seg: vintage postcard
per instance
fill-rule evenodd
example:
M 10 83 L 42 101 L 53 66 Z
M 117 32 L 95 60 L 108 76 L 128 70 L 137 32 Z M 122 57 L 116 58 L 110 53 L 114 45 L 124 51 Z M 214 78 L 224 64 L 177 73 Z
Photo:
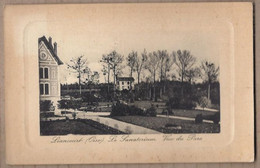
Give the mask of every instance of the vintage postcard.
M 113 163 L 159 163 L 182 162 L 252 162 L 254 158 L 254 117 L 253 84 L 253 12 L 251 3 L 142 3 L 138 4 L 30 5 L 10 5 L 5 7 L 4 19 L 5 53 L 5 99 L 7 164 L 90 164 Z

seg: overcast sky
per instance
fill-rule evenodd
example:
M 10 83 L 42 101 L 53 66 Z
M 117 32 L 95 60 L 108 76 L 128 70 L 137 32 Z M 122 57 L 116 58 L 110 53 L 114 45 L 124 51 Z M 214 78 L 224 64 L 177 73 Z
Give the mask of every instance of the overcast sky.
M 137 51 L 139 55 L 145 49 L 149 52 L 159 50 L 166 50 L 170 53 L 179 49 L 183 50 L 185 49 L 190 51 L 192 55 L 196 57 L 198 63 L 203 60 L 210 60 L 219 66 L 219 56 L 227 51 L 224 50 L 229 43 L 231 28 L 224 22 L 220 19 L 216 19 L 213 14 L 207 11 L 208 15 L 204 15 L 202 11 L 193 11 L 186 9 L 176 9 L 175 11 L 170 8 L 148 8 L 144 9 L 134 8 L 129 13 L 130 8 L 106 8 L 101 6 L 82 11 L 80 9 L 76 16 L 71 16 L 74 11 L 61 12 L 55 14 L 55 10 L 51 8 L 46 17 L 47 21 L 39 21 L 32 26 L 35 31 L 32 37 L 37 38 L 45 35 L 47 39 L 50 35 L 53 42 L 57 41 L 58 47 L 58 56 L 64 63 L 68 63 L 70 59 L 78 56 L 83 55 L 88 59 L 88 65 L 92 71 L 96 71 L 100 72 L 102 67 L 99 61 L 103 55 L 115 50 L 126 58 L 129 53 L 133 50 Z M 69 73 L 65 64 L 60 67 L 60 77 L 61 83 L 72 83 L 77 81 L 76 75 Z M 130 75 L 127 66 L 124 70 L 124 76 Z M 104 78 L 101 72 L 100 78 L 100 82 L 104 82 Z M 51 15 L 55 15 L 55 19 L 51 20 Z M 143 77 L 149 74 L 143 73 Z

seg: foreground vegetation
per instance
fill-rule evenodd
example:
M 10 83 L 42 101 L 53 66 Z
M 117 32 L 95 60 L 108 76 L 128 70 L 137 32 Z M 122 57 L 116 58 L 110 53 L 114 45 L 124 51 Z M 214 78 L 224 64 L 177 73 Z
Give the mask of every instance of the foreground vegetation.
M 41 121 L 40 125 L 40 129 L 41 135 L 59 135 L 78 134 L 84 135 L 103 134 L 125 134 L 122 132 L 117 130 L 103 124 L 101 124 L 92 120 L 84 119 L 80 119 L 76 120 L 66 120 L 46 121 Z
M 158 131 L 164 133 L 219 133 L 220 131 L 220 125 L 218 124 L 202 123 L 196 124 L 195 121 L 185 120 L 175 119 L 171 118 L 159 117 L 136 116 L 113 116 L 113 119 L 117 119 L 117 120 L 133 124 L 140 126 Z

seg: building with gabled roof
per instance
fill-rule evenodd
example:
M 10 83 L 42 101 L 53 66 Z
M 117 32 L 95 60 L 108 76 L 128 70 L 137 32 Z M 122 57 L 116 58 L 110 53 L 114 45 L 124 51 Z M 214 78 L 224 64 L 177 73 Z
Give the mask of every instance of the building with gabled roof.
M 53 38 L 49 37 L 48 41 L 45 36 L 43 36 L 38 39 L 38 50 L 39 70 L 39 83 L 40 101 L 48 100 L 52 101 L 55 108 L 57 111 L 57 101 L 60 100 L 60 93 L 59 70 L 59 66 L 63 64 L 63 63 L 58 56 L 57 49 L 57 44 L 55 41 L 52 45 L 52 39 Z

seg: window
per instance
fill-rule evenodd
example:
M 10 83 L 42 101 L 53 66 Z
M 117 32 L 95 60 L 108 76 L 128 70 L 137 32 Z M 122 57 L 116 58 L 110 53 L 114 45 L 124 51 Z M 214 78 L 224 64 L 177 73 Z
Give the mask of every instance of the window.
M 48 72 L 48 68 L 44 68 L 45 79 L 46 77 L 48 80 L 49 76 L 48 78 L 49 75 Z
M 49 84 L 48 83 L 42 84 L 41 82 L 40 87 L 40 95 L 49 95 Z
M 40 74 L 39 74 L 41 79 L 42 79 L 44 75 L 42 74 L 44 74 L 43 69 L 44 68 L 40 68 Z
M 122 85 L 124 85 L 124 82 L 122 82 Z
M 128 80 L 127 84 L 129 85 L 130 83 Z
M 49 84 L 45 84 L 45 95 L 48 95 L 49 93 Z
M 40 94 L 43 95 L 44 93 L 44 84 L 40 84 Z
M 40 68 L 40 72 L 39 73 L 40 79 L 48 79 L 49 77 L 49 69 L 47 68 Z

